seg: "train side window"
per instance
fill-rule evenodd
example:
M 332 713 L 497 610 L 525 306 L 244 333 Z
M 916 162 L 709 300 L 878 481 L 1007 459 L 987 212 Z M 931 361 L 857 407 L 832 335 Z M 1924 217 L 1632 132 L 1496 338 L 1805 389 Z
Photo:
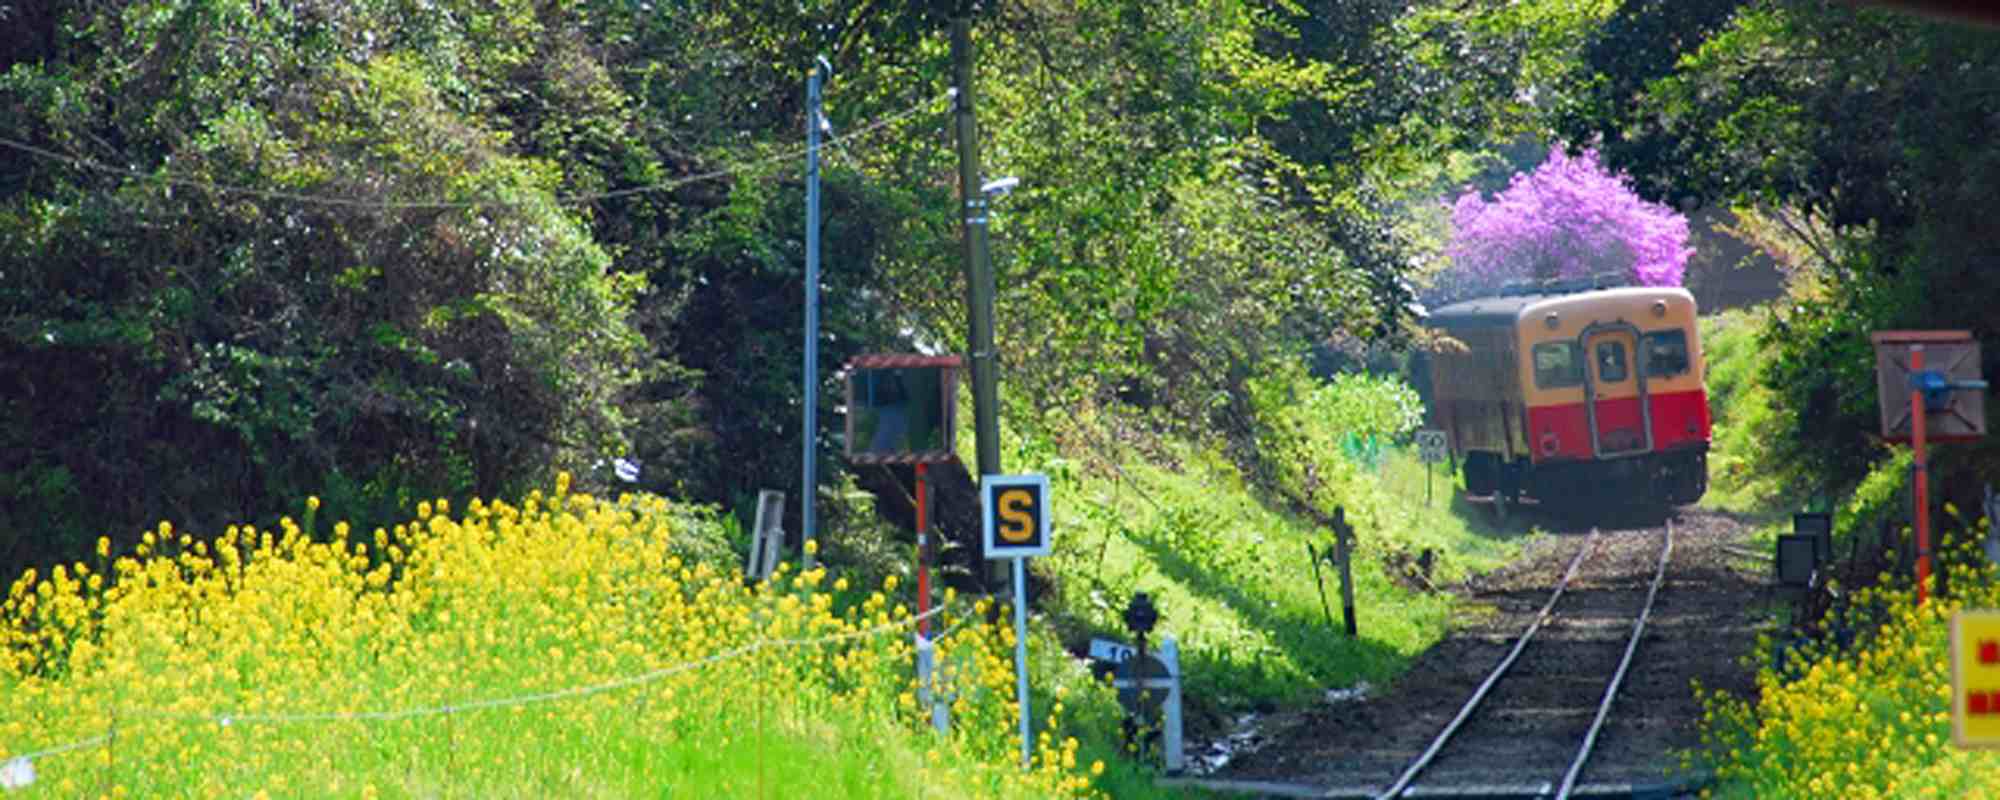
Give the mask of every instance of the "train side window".
M 1571 342 L 1545 342 L 1534 345 L 1532 352 L 1534 362 L 1535 382 L 1538 388 L 1548 389 L 1580 385 L 1582 381 L 1581 361 L 1578 344 Z
M 1686 334 L 1682 329 L 1646 333 L 1644 337 L 1647 359 L 1647 374 L 1651 377 L 1670 376 L 1687 372 L 1690 368 Z

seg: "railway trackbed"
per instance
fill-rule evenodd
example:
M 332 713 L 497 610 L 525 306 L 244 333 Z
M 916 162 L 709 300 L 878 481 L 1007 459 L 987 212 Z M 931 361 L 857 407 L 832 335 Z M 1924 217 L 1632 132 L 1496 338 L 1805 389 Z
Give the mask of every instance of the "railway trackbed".
M 1577 675 L 1577 690 L 1593 676 L 1608 676 L 1601 697 L 1568 767 L 1561 772 L 1560 783 L 1543 783 L 1537 793 L 1551 789 L 1556 800 L 1566 800 L 1573 795 L 1642 640 L 1673 550 L 1673 527 L 1669 521 L 1661 526 L 1662 542 L 1658 562 L 1641 607 L 1637 610 L 1631 631 L 1620 646 L 1614 636 L 1594 634 L 1570 638 L 1560 649 L 1543 648 L 1525 669 L 1559 671 Z M 1385 800 L 1405 796 L 1448 750 L 1454 738 L 1519 662 L 1538 632 L 1550 621 L 1581 566 L 1599 553 L 1599 531 L 1592 529 L 1543 607 L 1512 648 L 1422 754 L 1399 774 L 1396 780 L 1376 797 Z M 1533 693 L 1517 692 L 1498 701 L 1487 716 L 1498 719 L 1530 719 L 1553 728 L 1570 728 L 1575 721 L 1574 692 L 1563 692 L 1560 698 L 1537 697 Z M 1568 615 L 1598 623 L 1600 612 L 1615 613 L 1572 599 L 1581 609 L 1566 609 Z M 1504 735 L 1483 745 L 1507 747 L 1511 738 Z M 1548 752 L 1532 748 L 1521 751 L 1523 757 Z M 1525 773 L 1532 768 L 1524 761 L 1519 768 Z
M 1700 707 L 1689 684 L 1739 693 L 1752 684 L 1752 672 L 1738 660 L 1756 636 L 1745 610 L 1769 597 L 1768 583 L 1723 550 L 1741 533 L 1732 519 L 1694 511 L 1680 522 L 1552 537 L 1516 565 L 1481 579 L 1468 589 L 1468 601 L 1494 612 L 1433 646 L 1390 691 L 1365 701 L 1317 707 L 1276 724 L 1263 748 L 1197 785 L 1269 795 L 1369 798 L 1404 797 L 1624 797 L 1681 795 L 1696 781 L 1673 771 L 1679 750 L 1697 745 Z

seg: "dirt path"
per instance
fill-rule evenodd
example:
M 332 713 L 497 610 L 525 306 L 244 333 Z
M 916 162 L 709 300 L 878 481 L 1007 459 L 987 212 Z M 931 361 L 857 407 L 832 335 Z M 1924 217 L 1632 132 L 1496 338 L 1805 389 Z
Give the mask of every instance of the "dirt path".
M 1531 545 L 1514 564 L 1475 580 L 1462 590 L 1470 606 L 1489 608 L 1425 653 L 1395 685 L 1367 700 L 1322 705 L 1268 721 L 1266 743 L 1210 778 L 1221 780 L 1271 782 L 1338 790 L 1383 790 L 1426 748 L 1531 623 L 1587 533 L 1554 534 Z M 1626 643 L 1654 572 L 1661 542 L 1657 525 L 1606 527 L 1554 612 L 1508 673 L 1417 782 L 1415 787 L 1526 786 L 1560 782 L 1581 741 Z M 1678 751 L 1696 746 L 1701 712 L 1690 683 L 1742 694 L 1752 690 L 1754 672 L 1739 662 L 1753 647 L 1756 632 L 1750 613 L 1775 597 L 1766 576 L 1720 549 L 1743 535 L 1741 523 L 1713 512 L 1685 511 L 1675 517 L 1676 545 L 1644 638 L 1582 778 L 1584 784 L 1658 783 L 1672 779 Z

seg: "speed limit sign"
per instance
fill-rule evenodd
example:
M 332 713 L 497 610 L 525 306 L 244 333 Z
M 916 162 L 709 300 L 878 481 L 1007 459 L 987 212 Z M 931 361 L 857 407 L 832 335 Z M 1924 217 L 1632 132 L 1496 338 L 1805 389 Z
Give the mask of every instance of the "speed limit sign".
M 1445 431 L 1436 429 L 1426 429 L 1416 432 L 1416 441 L 1419 452 L 1420 460 L 1426 463 L 1438 463 L 1446 460 L 1447 439 Z

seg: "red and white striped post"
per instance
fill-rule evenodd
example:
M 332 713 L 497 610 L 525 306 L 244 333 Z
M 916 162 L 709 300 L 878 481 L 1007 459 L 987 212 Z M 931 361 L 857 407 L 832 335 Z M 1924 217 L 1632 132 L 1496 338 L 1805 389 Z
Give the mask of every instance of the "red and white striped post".
M 1916 569 L 1916 593 L 1918 606 L 1923 605 L 1927 600 L 1930 564 L 1927 464 L 1926 443 L 1926 408 L 1922 390 L 1912 386 L 1910 397 L 1913 453 L 1913 477 L 1915 504 L 1915 534 L 1917 550 Z M 1911 375 L 1921 373 L 1924 368 L 1924 344 L 1912 343 L 1909 349 Z

